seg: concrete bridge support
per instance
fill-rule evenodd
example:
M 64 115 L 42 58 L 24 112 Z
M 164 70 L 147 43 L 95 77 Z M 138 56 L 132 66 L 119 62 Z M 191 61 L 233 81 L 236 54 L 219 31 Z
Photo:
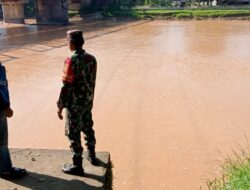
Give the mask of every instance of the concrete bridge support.
M 37 23 L 40 24 L 68 24 L 68 7 L 67 0 L 37 0 L 36 5 L 37 3 Z M 7 23 L 24 23 L 24 4 L 25 4 L 27 0 L 0 0 L 0 4 L 2 4 L 3 13 L 4 21 Z
M 37 21 L 38 24 L 68 24 L 68 7 L 67 0 L 38 0 L 37 4 L 38 8 L 38 12 Z
M 4 21 L 6 23 L 20 23 L 20 24 L 24 23 L 24 6 L 25 0 L 0 0 L 0 2 L 2 5 Z

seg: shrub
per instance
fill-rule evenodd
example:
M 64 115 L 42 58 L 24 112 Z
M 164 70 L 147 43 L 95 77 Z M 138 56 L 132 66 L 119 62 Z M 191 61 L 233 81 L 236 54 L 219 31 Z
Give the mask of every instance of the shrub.
M 68 15 L 69 17 L 73 17 L 80 14 L 79 13 L 78 11 L 68 11 Z

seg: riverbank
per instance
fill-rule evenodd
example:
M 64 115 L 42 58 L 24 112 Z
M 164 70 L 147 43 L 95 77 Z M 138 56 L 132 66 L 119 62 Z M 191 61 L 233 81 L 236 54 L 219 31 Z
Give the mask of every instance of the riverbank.
M 218 177 L 212 180 L 207 182 L 207 183 L 209 190 L 222 190 L 235 189 L 240 190 L 238 189 L 245 190 L 249 190 L 250 184 L 250 169 L 249 146 L 246 148 L 242 148 L 240 147 L 238 152 L 234 151 L 232 155 L 226 159 L 225 160 L 223 164 L 221 166 L 221 173 L 220 177 Z
M 119 10 L 108 10 L 103 13 L 105 18 L 106 17 L 126 18 L 147 19 L 164 19 L 171 20 L 186 19 L 191 20 L 189 19 L 201 20 L 214 19 L 235 20 L 250 20 L 250 10 L 249 8 L 245 9 L 216 9 L 208 8 L 206 9 L 141 9 Z

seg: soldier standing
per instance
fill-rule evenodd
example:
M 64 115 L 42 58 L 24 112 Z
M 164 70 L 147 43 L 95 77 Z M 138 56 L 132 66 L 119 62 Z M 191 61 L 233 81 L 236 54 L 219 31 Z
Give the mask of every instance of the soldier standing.
M 95 146 L 96 142 L 95 135 L 93 128 L 92 111 L 96 78 L 97 64 L 95 57 L 85 52 L 85 51 L 82 47 L 84 43 L 84 39 L 81 31 L 77 30 L 72 30 L 67 32 L 67 40 L 69 49 L 73 51 L 73 55 L 65 60 L 64 67 L 63 79 L 63 84 L 57 104 L 58 108 L 58 117 L 63 120 L 62 111 L 66 107 L 66 117 L 65 134 L 68 138 L 70 142 L 70 147 L 72 154 L 73 164 L 69 165 L 65 165 L 63 168 L 63 172 L 68 174 L 77 175 L 84 175 L 84 171 L 82 165 L 82 156 L 83 150 L 81 142 L 81 132 L 83 132 L 85 137 L 84 138 L 86 142 L 87 152 L 87 159 L 94 165 L 98 165 L 95 152 Z

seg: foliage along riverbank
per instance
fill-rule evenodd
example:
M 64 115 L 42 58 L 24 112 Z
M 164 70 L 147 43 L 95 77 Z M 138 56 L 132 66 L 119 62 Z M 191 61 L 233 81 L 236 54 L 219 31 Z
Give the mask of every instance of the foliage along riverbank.
M 174 10 L 162 9 L 149 9 L 144 10 L 140 9 L 122 10 L 111 10 L 113 9 L 104 11 L 104 16 L 108 17 L 112 17 L 112 16 L 120 18 L 139 18 L 144 19 L 142 18 L 161 19 L 196 19 L 200 20 L 205 19 L 213 19 L 217 18 L 224 19 L 233 19 L 250 20 L 250 9 L 231 9 L 227 10 L 223 9 L 178 9 Z
M 207 182 L 207 183 L 209 190 L 249 190 L 250 188 L 250 162 L 249 147 L 247 148 L 240 148 L 240 152 L 233 151 L 233 155 L 232 156 L 227 158 L 225 162 L 221 165 L 222 172 L 221 173 L 221 177 L 216 178 L 213 180 Z

